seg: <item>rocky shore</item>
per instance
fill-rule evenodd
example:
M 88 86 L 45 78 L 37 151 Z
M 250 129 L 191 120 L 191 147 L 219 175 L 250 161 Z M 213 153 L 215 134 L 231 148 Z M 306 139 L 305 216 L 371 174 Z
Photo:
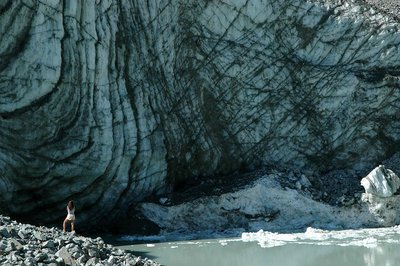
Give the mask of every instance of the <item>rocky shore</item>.
M 38 227 L 27 224 L 22 224 L 0 215 L 0 265 L 23 265 L 27 266 L 42 265 L 51 265 L 55 266 L 62 265 L 127 265 L 154 266 L 159 264 L 146 258 L 137 257 L 131 254 L 107 244 L 99 237 L 95 239 L 81 236 L 68 232 L 64 233 L 60 230 L 56 228 Z

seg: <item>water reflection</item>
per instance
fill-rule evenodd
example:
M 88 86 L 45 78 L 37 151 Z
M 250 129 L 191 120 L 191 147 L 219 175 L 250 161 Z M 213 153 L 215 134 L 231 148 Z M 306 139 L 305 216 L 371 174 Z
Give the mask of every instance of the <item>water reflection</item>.
M 377 247 L 369 250 L 369 252 L 363 254 L 364 261 L 364 265 L 371 266 L 381 265 L 384 266 L 396 266 L 400 265 L 399 244 L 393 245 L 388 244 L 386 245 L 379 246 Z
M 149 257 L 164 265 L 169 266 L 191 265 L 192 266 L 208 265 L 229 266 L 241 265 L 296 266 L 390 266 L 400 265 L 400 227 L 390 227 L 392 228 L 369 229 L 334 231 L 325 231 L 312 228 L 303 233 L 287 234 L 277 234 L 268 232 L 246 233 L 241 238 L 231 239 L 219 239 L 196 241 L 187 241 L 151 244 L 122 246 L 135 254 Z
M 125 249 L 129 249 L 135 254 L 141 255 L 145 252 L 155 260 L 167 266 L 192 265 L 192 266 L 203 265 L 217 265 L 221 266 L 244 265 L 295 266 L 335 266 L 339 265 L 344 266 L 392 266 L 399 265 L 400 261 L 400 252 L 398 252 L 400 245 L 396 243 L 381 244 L 375 247 L 326 245 L 308 244 L 298 244 L 294 243 L 270 248 L 262 248 L 254 242 L 246 242 L 236 239 L 237 240 L 216 241 L 178 242 L 154 244 L 150 246 L 144 245 L 124 246 Z

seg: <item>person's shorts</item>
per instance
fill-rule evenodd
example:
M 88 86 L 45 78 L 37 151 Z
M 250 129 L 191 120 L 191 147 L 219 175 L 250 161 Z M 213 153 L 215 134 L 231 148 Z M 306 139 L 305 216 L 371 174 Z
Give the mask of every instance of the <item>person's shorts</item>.
M 75 215 L 71 214 L 68 214 L 66 219 L 70 221 L 75 221 Z

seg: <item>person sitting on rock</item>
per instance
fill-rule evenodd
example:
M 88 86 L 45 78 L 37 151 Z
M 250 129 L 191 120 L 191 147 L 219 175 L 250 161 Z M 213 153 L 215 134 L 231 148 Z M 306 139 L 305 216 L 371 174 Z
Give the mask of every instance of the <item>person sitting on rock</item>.
M 69 222 L 71 223 L 71 231 L 74 232 L 75 232 L 74 228 L 75 224 L 75 208 L 74 203 L 72 200 L 68 202 L 67 207 L 67 213 L 68 213 L 66 218 L 65 219 L 63 223 L 63 232 L 67 231 L 66 230 L 66 223 Z

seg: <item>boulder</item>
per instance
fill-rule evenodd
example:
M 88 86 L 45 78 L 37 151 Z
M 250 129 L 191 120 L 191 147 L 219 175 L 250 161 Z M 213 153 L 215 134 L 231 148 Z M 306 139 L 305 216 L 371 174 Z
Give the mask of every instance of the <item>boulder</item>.
M 47 248 L 54 248 L 55 246 L 55 244 L 53 240 L 48 240 L 50 241 L 46 241 L 42 243 L 42 247 Z
M 63 261 L 66 265 L 70 265 L 74 266 L 77 265 L 76 261 L 74 260 L 72 256 L 68 251 L 66 247 L 62 247 L 59 251 L 57 251 L 55 255 L 58 257 L 63 259 Z
M 7 238 L 11 236 L 9 230 L 5 227 L 1 227 L 0 230 L 0 235 Z
M 35 256 L 35 260 L 38 262 L 42 262 L 48 258 L 48 254 L 46 253 L 39 253 Z
M 11 249 L 13 250 L 17 250 L 19 251 L 23 249 L 23 245 L 17 240 L 13 238 L 12 238 L 8 241 L 10 241 Z
M 36 239 L 41 241 L 46 239 L 44 235 L 40 232 L 38 231 L 34 231 L 33 234 Z
M 99 261 L 99 259 L 95 257 L 90 259 L 84 264 L 87 266 L 95 266 Z

